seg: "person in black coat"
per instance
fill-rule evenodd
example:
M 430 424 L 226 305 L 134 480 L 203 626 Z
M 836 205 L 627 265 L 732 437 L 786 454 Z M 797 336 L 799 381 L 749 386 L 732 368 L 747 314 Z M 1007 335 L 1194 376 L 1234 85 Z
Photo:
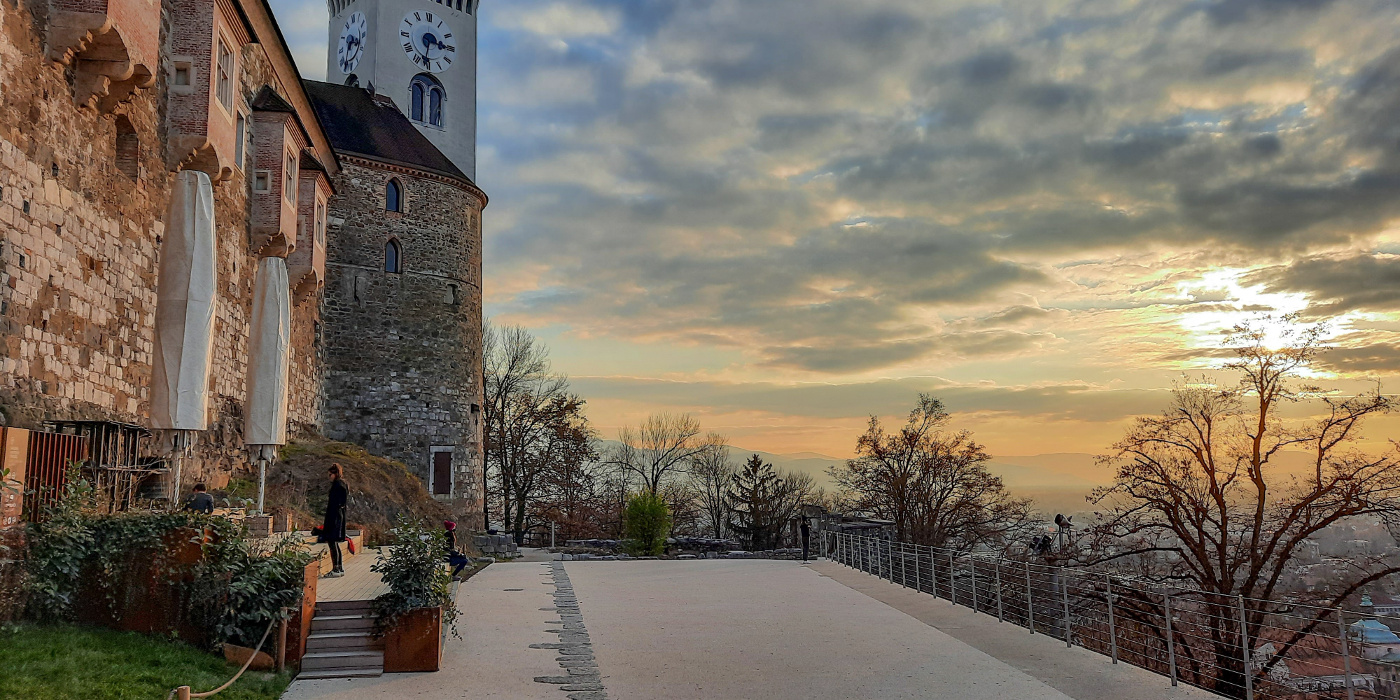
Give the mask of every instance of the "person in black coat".
M 194 487 L 192 496 L 183 509 L 195 513 L 212 514 L 214 509 L 214 502 L 212 497 L 207 492 L 204 483 L 197 483 Z
M 333 569 L 326 577 L 344 577 L 343 561 L 340 543 L 346 539 L 346 509 L 348 497 L 348 490 L 343 480 L 343 469 L 337 462 L 328 469 L 331 482 L 322 530 L 318 541 L 326 543 L 330 552 Z

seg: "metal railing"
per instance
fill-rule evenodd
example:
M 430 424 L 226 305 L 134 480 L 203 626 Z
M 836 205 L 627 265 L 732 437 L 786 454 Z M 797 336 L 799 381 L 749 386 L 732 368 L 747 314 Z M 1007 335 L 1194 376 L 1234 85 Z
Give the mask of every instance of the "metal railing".
M 1128 663 L 1169 677 L 1172 685 L 1187 683 L 1230 698 L 1306 700 L 1400 700 L 1400 637 L 1387 644 L 1387 628 L 1400 631 L 1400 617 L 1379 616 L 1281 601 L 1270 601 L 1184 589 L 1165 589 L 1113 574 L 978 555 L 827 530 L 819 542 L 823 557 L 1024 628 L 1031 634 L 1042 634 L 1104 654 L 1114 663 Z

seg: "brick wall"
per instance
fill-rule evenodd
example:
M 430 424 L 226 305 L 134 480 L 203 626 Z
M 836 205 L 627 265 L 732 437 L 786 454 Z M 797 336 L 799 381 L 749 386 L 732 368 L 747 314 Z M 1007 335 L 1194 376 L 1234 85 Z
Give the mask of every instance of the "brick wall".
M 427 482 L 433 446 L 453 447 L 457 497 L 451 505 L 463 522 L 480 522 L 481 504 L 481 227 L 481 201 L 460 186 L 391 170 L 347 157 L 335 182 L 327 247 L 327 281 L 323 297 L 327 374 L 324 425 L 327 436 L 359 443 L 371 451 L 405 461 Z M 407 199 L 402 215 L 384 211 L 384 189 L 391 176 L 401 181 Z M 384 246 L 391 237 L 400 241 L 403 273 L 384 272 Z

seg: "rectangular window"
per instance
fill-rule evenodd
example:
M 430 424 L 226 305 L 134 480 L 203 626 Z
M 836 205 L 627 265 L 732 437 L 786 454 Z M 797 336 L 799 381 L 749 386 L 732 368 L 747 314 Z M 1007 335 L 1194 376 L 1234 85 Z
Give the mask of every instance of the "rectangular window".
M 236 120 L 235 143 L 235 151 L 234 158 L 236 165 L 240 170 L 244 169 L 245 148 L 246 134 L 246 122 L 243 114 L 239 113 Z
M 325 241 L 325 206 L 318 202 L 316 208 L 314 227 L 315 243 L 324 247 Z
M 270 189 L 270 172 L 267 170 L 259 170 L 254 173 L 253 188 L 255 192 L 268 192 Z
M 289 203 L 295 204 L 296 200 L 296 176 L 297 160 L 295 154 L 287 151 L 286 156 L 284 196 Z
M 191 85 L 191 66 L 189 62 L 177 62 L 174 66 L 174 72 L 172 84 L 176 86 L 187 86 Z
M 217 43 L 216 92 L 219 102 L 227 109 L 232 112 L 234 83 L 234 55 L 221 36 Z

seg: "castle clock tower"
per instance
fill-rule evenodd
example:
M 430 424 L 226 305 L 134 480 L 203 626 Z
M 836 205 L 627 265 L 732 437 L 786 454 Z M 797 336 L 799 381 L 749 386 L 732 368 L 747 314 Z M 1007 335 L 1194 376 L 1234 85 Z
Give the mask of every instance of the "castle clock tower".
M 443 154 L 468 176 L 475 179 L 476 105 L 476 53 L 478 0 L 328 0 L 330 18 L 327 82 L 362 86 L 390 99 Z

